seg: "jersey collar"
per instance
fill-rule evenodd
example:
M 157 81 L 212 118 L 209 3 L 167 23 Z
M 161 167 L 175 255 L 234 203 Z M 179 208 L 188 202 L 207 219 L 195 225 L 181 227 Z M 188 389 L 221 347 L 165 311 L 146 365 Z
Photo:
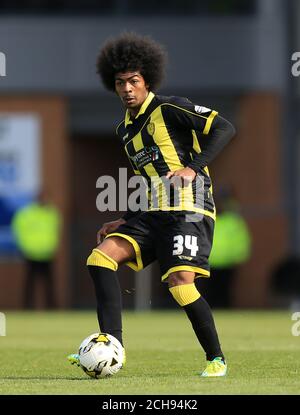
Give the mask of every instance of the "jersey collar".
M 153 92 L 150 91 L 146 99 L 142 105 L 138 113 L 135 118 L 135 119 L 139 117 L 140 115 L 144 114 L 147 108 L 154 97 L 155 96 Z M 132 124 L 133 122 L 130 118 L 130 114 L 128 110 L 126 110 L 125 119 L 125 126 L 126 128 L 128 124 Z

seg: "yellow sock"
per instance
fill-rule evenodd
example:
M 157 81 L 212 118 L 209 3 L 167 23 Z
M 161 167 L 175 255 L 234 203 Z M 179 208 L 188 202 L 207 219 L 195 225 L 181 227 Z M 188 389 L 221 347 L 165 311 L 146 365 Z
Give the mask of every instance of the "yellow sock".
M 180 306 L 184 306 L 194 302 L 195 301 L 199 298 L 201 297 L 201 295 L 197 289 L 194 283 L 189 284 L 179 285 L 169 288 L 169 289 L 171 293 L 174 298 L 179 304 Z
M 87 261 L 87 265 L 97 266 L 107 268 L 112 270 L 113 271 L 117 271 L 118 267 L 118 263 L 111 258 L 100 250 L 98 249 L 93 249 L 92 254 L 88 257 Z

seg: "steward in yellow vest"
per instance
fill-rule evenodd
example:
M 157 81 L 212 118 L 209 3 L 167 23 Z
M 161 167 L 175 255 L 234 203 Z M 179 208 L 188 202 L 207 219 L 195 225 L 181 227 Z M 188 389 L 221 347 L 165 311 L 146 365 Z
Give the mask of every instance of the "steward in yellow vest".
M 54 308 L 53 277 L 53 272 L 52 268 L 55 255 L 58 248 L 60 236 L 60 224 L 61 220 L 59 211 L 51 204 L 45 203 L 43 195 L 40 195 L 39 201 L 32 203 L 17 211 L 12 220 L 12 228 L 16 241 L 18 247 L 24 258 L 26 267 L 24 298 L 24 308 L 33 308 L 34 301 L 35 287 L 38 277 L 43 277 L 46 295 L 46 301 L 48 308 Z
M 217 215 L 217 219 L 215 225 L 215 229 L 212 249 L 209 260 L 210 264 L 212 268 L 228 268 L 233 267 L 244 262 L 249 258 L 251 251 L 251 239 L 247 225 L 245 221 L 239 213 L 234 211 L 224 211 Z
M 12 222 L 13 230 L 17 244 L 24 257 L 36 261 L 47 261 L 52 260 L 58 247 L 59 240 L 60 218 L 59 212 L 54 206 L 46 204 L 33 203 L 16 212 Z

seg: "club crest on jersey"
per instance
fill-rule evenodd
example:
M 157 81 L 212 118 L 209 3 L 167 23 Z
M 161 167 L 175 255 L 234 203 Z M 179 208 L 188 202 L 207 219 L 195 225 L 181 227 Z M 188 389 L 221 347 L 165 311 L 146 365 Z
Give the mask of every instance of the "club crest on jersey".
M 195 105 L 194 108 L 195 112 L 199 113 L 199 114 L 207 112 L 209 112 L 212 110 L 208 108 L 207 107 Z
M 150 122 L 147 126 L 147 131 L 149 135 L 153 135 L 155 131 L 155 124 L 152 122 Z

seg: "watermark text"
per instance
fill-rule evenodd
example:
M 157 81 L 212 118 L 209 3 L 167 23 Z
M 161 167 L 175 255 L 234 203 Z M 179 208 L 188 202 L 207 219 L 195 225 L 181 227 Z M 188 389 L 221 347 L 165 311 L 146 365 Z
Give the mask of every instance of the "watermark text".
M 146 180 L 142 175 L 135 175 L 128 180 L 127 168 L 119 168 L 119 176 L 118 180 L 111 176 L 106 175 L 98 178 L 96 184 L 96 188 L 101 190 L 96 197 L 96 208 L 101 212 L 108 211 L 112 212 L 129 210 L 133 212 L 155 210 L 169 211 L 176 210 L 191 212 L 195 212 L 186 215 L 186 222 L 197 222 L 202 219 L 204 208 L 204 178 L 198 174 L 193 181 L 189 181 L 177 176 L 172 177 L 171 179 L 166 176 L 153 176 Z M 132 190 L 128 196 L 128 190 Z
M 293 53 L 291 59 L 294 63 L 293 63 L 291 68 L 291 72 L 294 77 L 296 77 L 300 76 L 300 52 L 298 51 L 297 51 Z
M 296 321 L 292 326 L 291 331 L 293 336 L 300 336 L 300 312 L 294 312 L 292 315 L 291 319 L 294 321 Z
M 0 336 L 6 336 L 6 318 L 4 313 L 0 312 Z
M 6 57 L 5 53 L 4 53 L 0 51 L 0 77 L 5 77 L 6 75 Z

